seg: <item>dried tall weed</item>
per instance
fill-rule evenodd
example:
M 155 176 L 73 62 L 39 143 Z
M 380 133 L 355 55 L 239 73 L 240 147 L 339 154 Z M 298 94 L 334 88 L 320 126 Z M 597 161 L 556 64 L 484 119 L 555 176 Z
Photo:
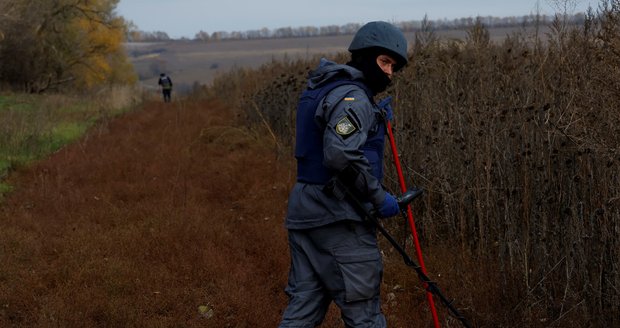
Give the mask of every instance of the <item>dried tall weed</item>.
M 553 22 L 547 35 L 514 32 L 499 43 L 490 42 L 487 30 L 478 22 L 471 28 L 465 40 L 442 40 L 435 37 L 430 29 L 421 31 L 414 42 L 411 53 L 411 63 L 397 78 L 388 92 L 395 97 L 396 135 L 409 180 L 427 190 L 424 200 L 416 205 L 417 222 L 424 244 L 439 257 L 428 259 L 430 271 L 442 271 L 454 281 L 446 281 L 447 288 L 479 326 L 578 327 L 609 327 L 620 325 L 620 188 L 620 114 L 620 4 L 611 0 L 608 6 L 588 15 L 584 27 L 566 27 L 560 16 Z M 294 136 L 294 110 L 307 73 L 317 62 L 272 63 L 255 72 L 245 71 L 221 78 L 213 90 L 223 87 L 247 117 L 259 124 L 256 108 L 282 142 L 290 146 Z M 394 177 L 389 175 L 386 182 L 397 191 Z M 345 62 L 345 54 L 337 60 Z

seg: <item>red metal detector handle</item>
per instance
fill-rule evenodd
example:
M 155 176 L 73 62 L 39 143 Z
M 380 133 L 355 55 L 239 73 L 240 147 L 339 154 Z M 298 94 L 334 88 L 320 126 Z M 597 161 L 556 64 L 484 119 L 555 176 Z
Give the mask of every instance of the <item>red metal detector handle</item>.
M 405 181 L 393 133 L 393 129 L 390 121 L 387 121 L 387 130 L 389 138 L 391 150 L 395 166 L 397 171 L 401 192 L 404 193 L 408 190 Z M 416 251 L 417 258 L 423 272 L 426 274 L 426 270 L 419 241 L 411 206 L 407 204 L 407 214 L 408 222 L 412 235 Z M 434 326 L 436 328 L 440 327 L 438 316 L 436 310 L 432 293 L 427 290 L 426 297 L 432 314 Z M 425 289 L 427 287 L 425 283 L 424 285 Z

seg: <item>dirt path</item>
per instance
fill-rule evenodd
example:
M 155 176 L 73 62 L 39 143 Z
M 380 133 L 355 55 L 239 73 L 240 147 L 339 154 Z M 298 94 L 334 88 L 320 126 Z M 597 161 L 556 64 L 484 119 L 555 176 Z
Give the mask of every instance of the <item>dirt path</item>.
M 220 103 L 205 101 L 169 104 L 152 103 L 137 111 L 98 126 L 79 142 L 60 151 L 41 163 L 14 173 L 11 182 L 17 189 L 0 207 L 0 327 L 276 327 L 286 303 L 285 288 L 289 259 L 283 219 L 288 191 L 293 179 L 291 167 L 276 159 L 274 148 L 266 135 L 235 125 L 235 115 Z M 385 310 L 391 327 L 409 327 L 425 308 L 423 295 L 415 278 L 387 272 L 391 279 L 384 281 Z M 333 307 L 322 327 L 341 327 L 337 313 Z M 396 302 L 389 293 L 397 284 L 406 302 Z M 413 295 L 401 291 L 411 279 Z M 401 259 L 394 255 L 394 262 L 401 266 Z
M 232 116 L 221 104 L 205 102 L 201 103 L 150 104 L 144 109 L 127 115 L 95 129 L 80 142 L 64 149 L 42 163 L 14 174 L 11 183 L 17 186 L 16 191 L 0 209 L 0 326 L 75 327 L 100 326 L 116 327 L 193 326 L 226 327 L 274 327 L 286 302 L 283 291 L 288 263 L 285 231 L 282 224 L 288 181 L 282 181 L 272 147 L 242 126 L 231 126 Z

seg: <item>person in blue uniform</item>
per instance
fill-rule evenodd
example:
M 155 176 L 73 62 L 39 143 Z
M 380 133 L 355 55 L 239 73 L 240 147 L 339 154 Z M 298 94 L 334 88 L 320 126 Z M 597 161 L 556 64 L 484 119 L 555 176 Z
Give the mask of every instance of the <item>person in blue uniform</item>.
M 348 49 L 352 58 L 347 64 L 338 64 L 322 58 L 318 68 L 309 74 L 307 88 L 301 95 L 297 109 L 295 156 L 297 160 L 297 180 L 290 193 L 286 217 L 291 262 L 286 292 L 290 300 L 283 314 L 279 327 L 316 327 L 322 322 L 330 304 L 334 302 L 339 308 L 346 327 L 386 327 L 386 321 L 380 307 L 380 287 L 383 271 L 381 255 L 377 245 L 376 228 L 362 217 L 347 200 L 337 197 L 327 189 L 330 180 L 346 171 L 348 178 L 347 183 L 369 208 L 374 208 L 380 217 L 390 217 L 399 214 L 397 199 L 382 187 L 384 142 L 386 127 L 386 121 L 391 115 L 390 107 L 376 105 L 374 96 L 385 90 L 392 80 L 393 74 L 407 64 L 407 42 L 402 32 L 390 23 L 378 21 L 365 24 L 356 33 Z

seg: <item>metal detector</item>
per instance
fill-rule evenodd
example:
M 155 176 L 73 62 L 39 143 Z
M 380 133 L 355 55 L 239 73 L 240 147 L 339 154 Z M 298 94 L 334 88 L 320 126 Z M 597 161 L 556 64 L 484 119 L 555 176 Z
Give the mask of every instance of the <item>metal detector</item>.
M 369 209 L 360 199 L 342 180 L 338 175 L 329 181 L 326 187 L 336 198 L 348 200 L 360 215 L 375 225 L 380 233 L 384 236 L 402 257 L 406 265 L 412 268 L 416 272 L 426 291 L 438 297 L 451 314 L 461 322 L 464 327 L 468 328 L 472 327 L 463 315 L 453 306 L 454 300 L 450 301 L 441 291 L 435 282 L 428 277 L 420 265 L 415 262 L 399 244 L 391 234 L 383 227 L 377 214 L 374 209 Z M 406 218 L 408 208 L 410 203 L 424 193 L 422 189 L 414 188 L 403 193 L 397 200 L 402 215 Z

